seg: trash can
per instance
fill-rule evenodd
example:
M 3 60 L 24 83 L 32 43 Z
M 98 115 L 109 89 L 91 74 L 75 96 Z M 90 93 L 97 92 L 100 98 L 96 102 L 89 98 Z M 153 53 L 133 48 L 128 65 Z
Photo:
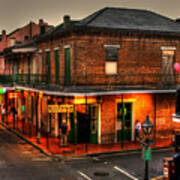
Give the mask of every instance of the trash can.
M 174 180 L 174 165 L 173 158 L 171 157 L 167 157 L 163 159 L 163 180 Z

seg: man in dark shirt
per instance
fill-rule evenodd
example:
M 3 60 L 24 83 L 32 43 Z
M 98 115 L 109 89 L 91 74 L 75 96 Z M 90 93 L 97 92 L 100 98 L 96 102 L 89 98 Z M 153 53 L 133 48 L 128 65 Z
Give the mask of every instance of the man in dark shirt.
M 67 120 L 63 119 L 60 127 L 61 133 L 60 131 L 61 142 L 61 146 L 67 146 L 67 126 L 66 121 Z
M 175 153 L 173 159 L 174 159 L 175 169 L 175 176 L 174 180 L 180 180 L 180 152 L 178 147 L 175 147 L 175 152 L 174 150 Z

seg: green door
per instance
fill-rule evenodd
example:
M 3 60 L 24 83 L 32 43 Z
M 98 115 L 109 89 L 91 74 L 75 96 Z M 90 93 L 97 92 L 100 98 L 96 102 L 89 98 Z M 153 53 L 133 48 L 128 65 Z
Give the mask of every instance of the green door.
M 30 78 L 31 70 L 30 72 L 31 68 L 30 65 L 31 61 L 30 63 L 31 59 L 29 55 L 28 58 L 28 75 L 27 80 L 28 78 L 28 83 L 30 83 Z
M 117 133 L 117 140 L 118 142 L 122 140 L 125 141 L 131 141 L 132 127 L 132 103 L 118 103 L 117 106 L 117 121 L 116 125 Z
M 66 86 L 70 85 L 71 81 L 71 65 L 70 52 L 70 48 L 66 48 L 65 51 L 65 70 L 64 79 L 64 83 Z
M 47 75 L 46 73 L 47 79 L 47 83 L 49 84 L 51 80 L 51 70 L 50 57 L 50 53 L 48 50 L 46 53 L 46 65 L 47 63 L 46 70 Z
M 90 120 L 90 143 L 98 144 L 96 143 L 98 143 L 98 121 L 99 113 L 99 109 L 97 105 L 91 105 L 89 106 Z
M 55 53 L 55 61 L 56 75 L 56 82 L 58 85 L 59 81 L 59 50 L 56 50 Z

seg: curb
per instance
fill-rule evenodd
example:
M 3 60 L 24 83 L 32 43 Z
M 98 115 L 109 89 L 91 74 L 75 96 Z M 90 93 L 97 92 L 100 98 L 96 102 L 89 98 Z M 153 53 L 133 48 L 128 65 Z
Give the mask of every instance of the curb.
M 0 122 L 0 126 L 1 125 L 7 129 L 9 131 L 15 134 L 20 138 L 27 142 L 27 143 L 31 145 L 35 148 L 37 149 L 42 153 L 47 156 L 51 156 L 52 158 L 52 154 L 43 150 L 43 149 L 38 146 L 30 141 L 31 140 L 26 139 L 25 137 L 15 130 L 11 128 L 10 128 L 3 123 Z
M 122 154 L 120 155 L 131 154 L 139 153 L 143 150 L 141 149 L 138 149 L 134 150 L 129 150 L 115 151 L 108 152 L 98 153 L 87 154 L 86 156 L 91 156 L 89 157 L 98 156 L 104 156 L 109 155 Z M 152 150 L 152 152 L 156 152 L 162 150 L 171 150 L 172 148 L 172 146 L 166 146 L 162 147 L 155 147 L 151 148 Z
M 107 152 L 97 153 L 87 154 L 89 153 L 82 155 L 75 155 L 71 157 L 64 157 L 58 154 L 56 154 L 54 155 L 49 152 L 45 151 L 40 147 L 29 140 L 22 135 L 22 134 L 11 128 L 10 128 L 3 123 L 1 121 L 0 124 L 1 125 L 7 129 L 9 131 L 15 134 L 20 138 L 27 142 L 27 143 L 31 145 L 45 155 L 52 158 L 57 161 L 60 160 L 66 160 L 76 158 L 90 157 L 99 156 L 113 155 L 120 154 L 120 155 L 131 154 L 140 153 L 142 149 L 130 150 L 115 151 Z M 164 150 L 169 149 L 169 150 L 173 148 L 172 146 L 166 146 L 164 147 L 154 147 L 153 146 L 152 151 L 155 152 L 159 150 Z

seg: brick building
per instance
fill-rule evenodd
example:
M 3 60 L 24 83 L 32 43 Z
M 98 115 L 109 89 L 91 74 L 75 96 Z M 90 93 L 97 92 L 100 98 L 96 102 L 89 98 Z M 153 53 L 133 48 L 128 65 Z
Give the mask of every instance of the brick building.
M 99 143 L 132 142 L 134 139 L 134 131 L 135 123 L 138 119 L 142 124 L 148 114 L 154 126 L 152 137 L 155 142 L 160 139 L 169 140 L 173 129 L 180 125 L 172 123 L 172 115 L 175 111 L 175 97 L 176 87 L 179 83 L 179 78 L 173 68 L 173 64 L 180 61 L 180 24 L 174 20 L 149 11 L 143 10 L 116 8 L 104 8 L 79 21 L 72 21 L 69 16 L 64 16 L 64 22 L 52 30 L 39 36 L 32 40 L 5 51 L 6 62 L 7 68 L 13 68 L 17 63 L 19 68 L 13 75 L 16 86 L 19 90 L 22 98 L 16 99 L 18 105 L 24 104 L 27 110 L 25 115 L 32 119 L 31 124 L 35 125 L 38 136 L 41 131 L 49 131 L 52 136 L 58 136 L 58 132 L 62 119 L 66 119 L 69 131 L 68 136 L 69 142 L 74 143 Z M 22 113 L 19 105 L 19 116 Z
M 15 45 L 23 43 L 23 42 L 31 40 L 36 36 L 45 31 L 47 31 L 54 27 L 47 24 L 47 23 L 42 20 L 44 19 L 40 19 L 38 24 L 35 23 L 31 21 L 26 25 L 13 31 L 8 34 L 7 35 L 5 30 L 3 30 L 0 39 L 0 51 L 2 52 L 7 48 L 14 47 Z M 0 61 L 1 63 L 0 70 L 0 74 L 3 74 L 4 72 L 5 67 L 3 54 L 1 53 Z M 7 71 L 6 73 L 8 73 Z

